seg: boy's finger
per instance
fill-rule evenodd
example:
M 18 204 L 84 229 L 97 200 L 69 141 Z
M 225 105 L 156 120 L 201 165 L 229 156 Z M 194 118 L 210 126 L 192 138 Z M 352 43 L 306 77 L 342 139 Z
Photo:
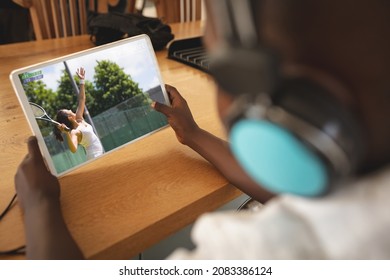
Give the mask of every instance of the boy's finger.
M 172 109 L 168 106 L 164 104 L 157 102 L 153 101 L 151 105 L 153 109 L 154 108 L 157 111 L 167 116 L 170 114 L 171 110 Z

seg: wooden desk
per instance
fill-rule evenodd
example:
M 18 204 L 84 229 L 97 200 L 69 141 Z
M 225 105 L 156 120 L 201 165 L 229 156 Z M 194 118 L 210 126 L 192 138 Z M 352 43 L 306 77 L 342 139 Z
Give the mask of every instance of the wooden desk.
M 66 222 L 72 234 L 87 258 L 94 259 L 128 259 L 192 222 L 202 213 L 213 210 L 241 194 L 237 189 L 230 185 L 211 165 L 192 150 L 178 142 L 172 129 L 168 128 L 110 154 L 66 175 L 60 179 L 62 207 Z M 26 141 L 31 132 L 9 80 L 11 70 L 74 52 L 93 47 L 87 36 L 13 44 L 0 46 L 0 212 L 6 207 L 14 193 L 14 175 L 18 165 L 27 152 Z M 216 113 L 213 83 L 206 74 L 177 62 L 166 59 L 167 51 L 159 51 L 157 55 L 164 81 L 178 88 L 188 102 L 199 125 L 214 134 L 223 137 L 223 131 Z M 20 209 L 16 205 L 0 223 L 0 251 L 10 249 L 25 244 L 24 231 Z M 197 22 L 177 25 L 172 25 L 176 38 L 190 37 L 201 35 L 201 24 Z

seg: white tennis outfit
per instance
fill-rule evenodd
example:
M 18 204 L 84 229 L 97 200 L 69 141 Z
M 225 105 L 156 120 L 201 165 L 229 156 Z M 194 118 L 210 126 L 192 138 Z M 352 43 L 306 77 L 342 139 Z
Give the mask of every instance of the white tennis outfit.
M 82 138 L 80 143 L 79 144 L 83 146 L 85 148 L 87 159 L 92 159 L 97 157 L 103 154 L 104 150 L 102 145 L 99 139 L 94 132 L 92 126 L 86 122 L 84 122 L 78 126 L 78 130 L 82 132 Z

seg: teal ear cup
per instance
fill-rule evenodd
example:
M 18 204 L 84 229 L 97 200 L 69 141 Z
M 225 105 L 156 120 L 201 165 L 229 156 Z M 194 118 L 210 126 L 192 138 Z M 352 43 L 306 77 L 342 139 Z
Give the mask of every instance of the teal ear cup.
M 305 196 L 316 196 L 324 193 L 327 188 L 328 183 L 328 172 L 324 161 L 308 147 L 291 133 L 287 130 L 266 120 L 261 120 L 243 119 L 234 124 L 230 132 L 230 143 L 232 151 L 236 158 L 244 169 L 253 180 L 263 187 L 275 193 L 290 193 Z

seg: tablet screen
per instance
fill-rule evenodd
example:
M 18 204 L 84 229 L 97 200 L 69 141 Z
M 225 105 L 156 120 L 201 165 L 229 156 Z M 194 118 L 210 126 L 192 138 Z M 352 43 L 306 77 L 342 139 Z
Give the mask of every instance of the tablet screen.
M 157 112 L 150 106 L 153 101 L 169 104 L 153 49 L 149 39 L 145 34 L 106 45 L 13 71 L 11 75 L 11 80 L 33 132 L 37 137 L 42 152 L 53 174 L 58 176 L 66 173 L 83 164 L 100 157 L 125 145 L 150 134 L 166 126 L 167 122 L 165 116 Z

